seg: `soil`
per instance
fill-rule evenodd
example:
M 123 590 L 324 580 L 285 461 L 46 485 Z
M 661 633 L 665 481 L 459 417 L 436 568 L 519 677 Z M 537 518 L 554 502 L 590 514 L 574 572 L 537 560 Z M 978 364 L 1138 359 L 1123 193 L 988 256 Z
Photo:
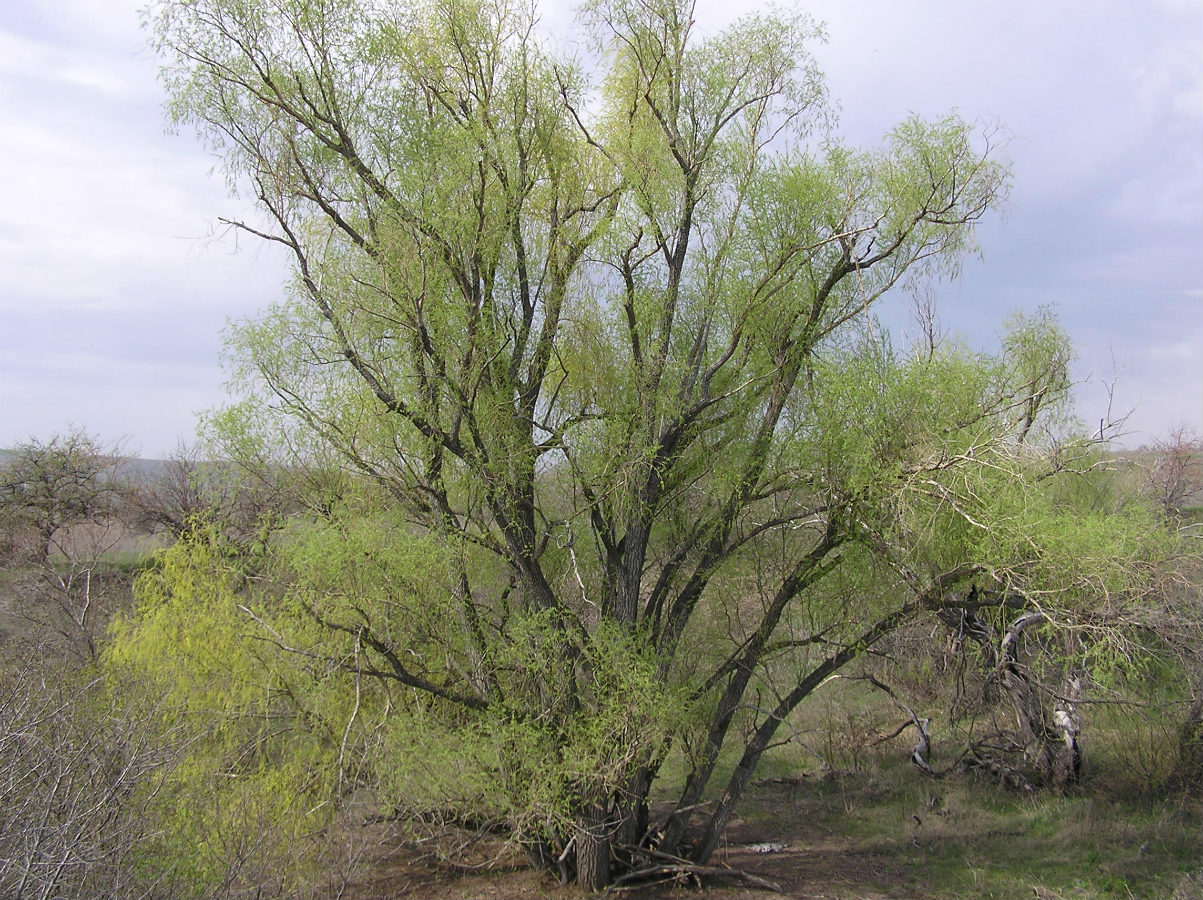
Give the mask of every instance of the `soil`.
M 720 898 L 728 900 L 769 897 L 842 898 L 912 897 L 922 895 L 921 875 L 899 850 L 910 844 L 906 823 L 900 827 L 901 842 L 866 846 L 840 835 L 827 823 L 828 815 L 810 815 L 797 803 L 797 792 L 778 781 L 759 783 L 743 804 L 744 816 L 731 821 L 725 840 L 710 865 L 730 869 L 731 877 L 680 878 L 607 893 L 632 900 L 652 898 Z M 559 884 L 550 874 L 533 869 L 519 850 L 506 846 L 500 839 L 452 832 L 420 842 L 381 832 L 382 839 L 363 868 L 364 874 L 345 888 L 345 898 L 515 898 L 572 899 L 590 896 L 586 891 Z M 740 879 L 740 871 L 774 884 L 779 891 Z M 444 858 L 449 848 L 455 851 L 454 863 Z

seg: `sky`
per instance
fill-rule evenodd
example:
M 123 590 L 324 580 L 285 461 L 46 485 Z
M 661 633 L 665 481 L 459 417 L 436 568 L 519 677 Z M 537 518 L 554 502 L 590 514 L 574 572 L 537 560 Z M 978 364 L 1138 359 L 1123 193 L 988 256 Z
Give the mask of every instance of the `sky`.
M 1182 0 L 816 0 L 799 6 L 826 25 L 828 41 L 813 48 L 840 111 L 839 131 L 850 145 L 869 147 L 911 112 L 934 117 L 950 112 L 1005 127 L 1015 183 L 1006 209 L 979 228 L 980 256 L 967 260 L 960 280 L 935 285 L 940 325 L 982 350 L 994 350 L 1007 316 L 1052 305 L 1077 346 L 1078 412 L 1086 422 L 1130 412 L 1123 441 L 1128 447 L 1163 438 L 1178 426 L 1203 431 L 1203 2 Z M 0 6 L 0 448 L 79 427 L 138 456 L 162 456 L 194 435 L 197 413 L 224 402 L 221 337 L 226 322 L 251 317 L 281 295 L 288 268 L 278 251 L 223 231 L 218 220 L 246 212 L 193 135 L 167 133 L 155 58 L 139 25 L 138 0 L 5 0 Z M 714 34 L 731 15 L 734 4 L 698 0 L 699 31 Z M 572 40 L 571 5 L 543 4 L 543 21 L 564 41 Z M 898 297 L 892 314 L 903 322 L 907 297 Z

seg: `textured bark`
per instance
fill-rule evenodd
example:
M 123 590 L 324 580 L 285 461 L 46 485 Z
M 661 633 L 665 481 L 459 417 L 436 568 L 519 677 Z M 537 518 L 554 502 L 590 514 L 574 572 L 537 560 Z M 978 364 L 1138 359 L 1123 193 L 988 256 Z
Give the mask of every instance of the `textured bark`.
M 1019 660 L 1019 643 L 1026 629 L 1045 620 L 1041 612 L 1027 612 L 1014 621 L 1003 638 L 1001 649 L 1001 683 L 1011 701 L 1015 713 L 1019 739 L 1028 762 L 1034 766 L 1042 784 L 1062 792 L 1076 784 L 1080 776 L 1081 760 L 1078 739 L 1079 724 L 1075 704 L 1081 689 L 1078 678 L 1066 678 L 1053 709 L 1049 712 L 1043 701 L 1041 687 L 1033 683 L 1029 668 Z
M 1067 678 L 1062 694 L 1053 709 L 1053 722 L 1060 736 L 1060 742 L 1050 742 L 1049 750 L 1051 757 L 1051 786 L 1058 791 L 1064 791 L 1079 782 L 1081 770 L 1081 754 L 1078 742 L 1080 723 L 1076 707 L 1081 691 L 1080 678 Z
M 585 815 L 578 824 L 575 837 L 576 849 L 577 883 L 588 890 L 597 891 L 604 889 L 610 882 L 610 860 L 612 849 L 612 834 L 605 820 L 605 809 L 594 808 Z
M 731 674 L 711 722 L 704 751 L 689 776 L 675 811 L 666 823 L 663 847 L 667 853 L 676 854 L 684 836 L 691 812 L 699 804 L 717 763 L 733 718 L 760 663 L 767 646 L 788 604 L 796 595 L 825 574 L 824 559 L 838 544 L 835 528 L 829 524 L 827 533 L 786 578 L 766 612 L 755 634 L 731 661 Z M 762 753 L 762 749 L 754 754 L 753 768 Z
M 616 803 L 619 820 L 615 836 L 616 849 L 635 848 L 647 837 L 650 822 L 648 796 L 655 777 L 655 767 L 645 766 L 639 769 L 629 781 L 625 792 L 617 798 Z
M 745 750 L 720 797 L 718 805 L 708 821 L 701 840 L 691 854 L 694 862 L 705 865 L 716 848 L 737 804 L 778 729 L 794 709 L 829 677 L 848 663 L 862 654 L 914 613 L 917 605 L 909 604 L 880 620 L 855 641 L 835 652 L 808 673 L 762 722 L 745 745 Z

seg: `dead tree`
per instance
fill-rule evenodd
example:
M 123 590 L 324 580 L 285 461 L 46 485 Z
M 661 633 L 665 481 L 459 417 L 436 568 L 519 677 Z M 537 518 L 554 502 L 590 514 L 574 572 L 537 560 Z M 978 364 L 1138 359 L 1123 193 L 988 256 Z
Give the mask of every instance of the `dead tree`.
M 1077 783 L 1081 774 L 1080 721 L 1077 705 L 1081 698 L 1082 680 L 1065 662 L 1052 661 L 1045 675 L 1034 664 L 1044 651 L 1056 651 L 1054 643 L 1030 640 L 1031 633 L 1049 621 L 1042 610 L 1028 608 L 1027 600 L 1019 595 L 982 593 L 975 585 L 961 605 L 951 605 L 939 611 L 938 617 L 962 639 L 969 639 L 979 647 L 985 676 L 982 686 L 983 694 L 993 694 L 1008 707 L 1015 724 L 1013 732 L 977 742 L 971 749 L 971 758 L 1000 774 L 1010 767 L 999 755 L 1012 751 L 1023 756 L 1023 771 L 1015 771 L 1012 781 L 1046 786 L 1062 792 Z M 1013 618 L 1004 616 L 1011 609 Z

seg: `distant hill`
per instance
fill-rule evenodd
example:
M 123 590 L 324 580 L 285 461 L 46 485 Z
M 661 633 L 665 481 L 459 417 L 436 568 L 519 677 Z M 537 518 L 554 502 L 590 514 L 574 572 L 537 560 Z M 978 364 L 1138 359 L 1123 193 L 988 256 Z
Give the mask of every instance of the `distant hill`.
M 143 483 L 160 478 L 171 464 L 168 460 L 158 459 L 126 458 L 121 467 L 122 473 L 128 481 L 139 483 Z
M 161 477 L 171 462 L 163 459 L 124 458 L 120 466 L 121 472 L 125 479 L 133 483 L 145 483 Z M 5 467 L 16 455 L 13 450 L 0 449 L 0 468 Z

